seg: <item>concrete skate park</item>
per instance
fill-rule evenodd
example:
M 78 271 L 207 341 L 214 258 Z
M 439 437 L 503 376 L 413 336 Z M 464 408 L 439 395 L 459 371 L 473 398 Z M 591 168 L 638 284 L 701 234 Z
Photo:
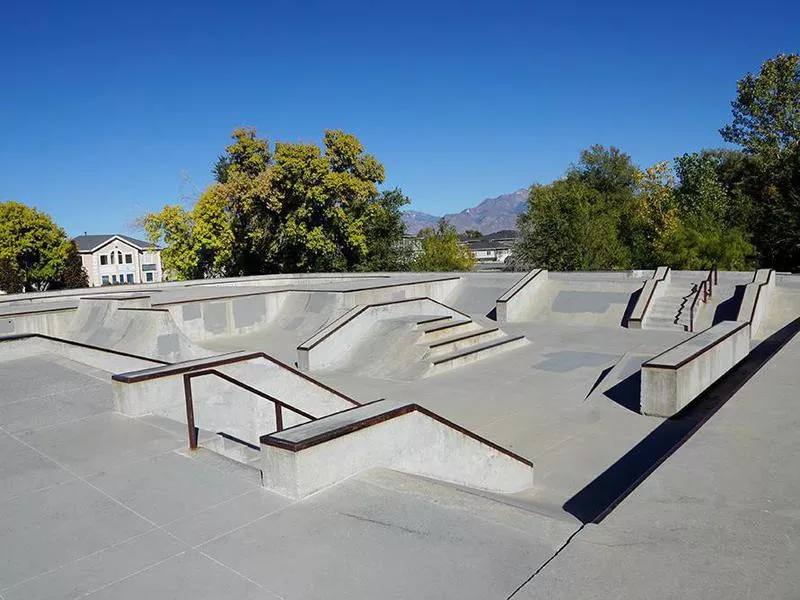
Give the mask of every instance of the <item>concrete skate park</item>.
M 797 409 L 800 349 L 800 277 L 764 269 L 753 272 L 677 271 L 664 268 L 629 272 L 431 273 L 282 275 L 124 286 L 0 297 L 0 599 L 111 598 L 652 598 L 800 598 L 800 413 Z

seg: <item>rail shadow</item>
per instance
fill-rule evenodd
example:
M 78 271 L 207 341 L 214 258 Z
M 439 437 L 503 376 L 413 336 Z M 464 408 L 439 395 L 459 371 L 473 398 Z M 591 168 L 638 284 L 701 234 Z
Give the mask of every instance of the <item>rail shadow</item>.
M 562 508 L 584 523 L 599 523 L 659 466 L 687 441 L 752 377 L 766 364 L 773 355 L 800 331 L 800 317 L 791 322 L 756 346 L 742 362 L 672 418 L 666 420 L 611 466 L 565 503 Z

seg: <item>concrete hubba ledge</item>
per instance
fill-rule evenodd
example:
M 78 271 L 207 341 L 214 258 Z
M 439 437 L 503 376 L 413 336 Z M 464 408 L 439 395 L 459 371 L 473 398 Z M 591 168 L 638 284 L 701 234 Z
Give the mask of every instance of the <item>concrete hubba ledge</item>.
M 671 280 L 671 269 L 666 266 L 660 266 L 656 270 L 652 278 L 646 281 L 642 289 L 639 297 L 628 319 L 627 328 L 641 329 L 650 309 L 657 298 L 663 295 Z
M 642 365 L 641 398 L 641 410 L 643 414 L 662 417 L 671 417 L 688 404 L 745 358 L 750 352 L 751 330 L 748 322 L 724 321 L 673 347 Z
M 496 317 L 498 322 L 508 322 L 523 321 L 533 313 L 543 300 L 546 302 L 547 298 L 542 296 L 542 292 L 548 281 L 548 271 L 544 269 L 539 269 L 530 271 L 496 301 Z
M 737 321 L 750 322 L 752 338 L 757 336 L 763 319 L 774 292 L 776 276 L 774 269 L 758 269 L 754 275 L 752 282 L 746 286 L 737 317 Z
M 264 487 L 290 498 L 301 499 L 367 469 L 387 468 L 499 493 L 514 493 L 530 487 L 533 482 L 533 466 L 531 462 L 486 440 L 416 404 L 381 400 L 304 424 L 261 438 L 261 459 Z
M 133 372 L 116 374 L 112 378 L 112 389 L 116 410 L 125 415 L 136 417 L 148 414 L 161 415 L 183 423 L 187 423 L 186 388 L 185 376 L 189 374 L 191 381 L 195 427 L 209 431 L 221 431 L 255 445 L 261 436 L 278 429 L 274 403 L 259 397 L 245 388 L 250 387 L 314 417 L 321 417 L 360 405 L 357 401 L 323 384 L 264 353 L 240 351 L 232 353 L 151 368 Z M 286 411 L 283 426 L 291 426 L 307 420 L 290 411 Z M 243 385 L 238 385 L 226 380 L 223 376 L 232 378 Z M 204 375 L 191 377 L 192 373 L 208 372 Z M 215 376 L 216 371 L 224 375 Z
M 330 368 L 342 362 L 369 334 L 375 324 L 383 320 L 417 316 L 461 317 L 471 321 L 470 317 L 429 297 L 417 297 L 364 305 L 354 307 L 321 329 L 297 348 L 299 368 L 304 371 L 326 368 Z

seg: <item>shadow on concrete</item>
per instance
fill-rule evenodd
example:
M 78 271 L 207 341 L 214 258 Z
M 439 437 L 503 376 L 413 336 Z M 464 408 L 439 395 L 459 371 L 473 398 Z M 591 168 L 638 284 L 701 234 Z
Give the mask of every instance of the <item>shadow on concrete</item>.
M 715 311 L 712 324 L 715 325 L 722 321 L 729 320 L 736 320 L 739 311 L 746 286 L 744 285 L 736 285 L 733 296 L 718 304 Z
M 628 323 L 632 312 L 642 292 L 642 287 L 631 294 L 629 299 L 620 324 L 623 327 L 628 327 Z
M 641 370 L 637 370 L 636 372 L 616 384 L 604 392 L 604 395 L 621 406 L 636 413 L 640 413 L 641 397 Z
M 613 369 L 615 365 L 611 365 L 603 370 L 598 377 L 585 397 L 584 400 L 587 400 L 603 381 Z
M 485 315 L 487 319 L 494 320 L 492 321 L 497 321 L 496 308 L 497 307 L 494 307 Z
M 687 441 L 754 375 L 765 365 L 774 354 L 800 331 L 800 317 L 757 345 L 741 363 L 673 417 L 666 420 L 611 466 L 565 503 L 563 508 L 584 523 L 599 523 L 661 464 Z

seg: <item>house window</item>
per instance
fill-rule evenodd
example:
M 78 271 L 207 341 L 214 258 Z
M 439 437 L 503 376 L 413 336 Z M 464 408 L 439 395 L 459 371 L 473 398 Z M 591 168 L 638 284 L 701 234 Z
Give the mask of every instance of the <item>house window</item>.
M 126 254 L 125 257 L 125 263 L 128 264 L 132 264 L 132 258 L 133 258 L 132 254 Z
M 118 264 L 123 264 L 123 257 L 121 252 L 119 251 L 117 252 L 118 260 Z
M 100 264 L 103 265 L 107 265 L 108 263 L 108 256 L 104 254 L 100 255 Z
M 126 282 L 130 284 L 134 283 L 133 273 L 129 273 L 127 274 L 126 275 Z
M 153 272 L 147 272 L 146 275 L 146 281 L 148 282 L 152 282 L 153 280 Z
M 112 283 L 115 284 L 117 283 L 117 275 L 112 275 Z
M 102 278 L 102 285 L 109 285 L 109 276 L 107 275 L 103 275 Z
M 112 251 L 110 255 L 111 260 L 111 264 L 114 264 L 115 262 L 115 253 Z

